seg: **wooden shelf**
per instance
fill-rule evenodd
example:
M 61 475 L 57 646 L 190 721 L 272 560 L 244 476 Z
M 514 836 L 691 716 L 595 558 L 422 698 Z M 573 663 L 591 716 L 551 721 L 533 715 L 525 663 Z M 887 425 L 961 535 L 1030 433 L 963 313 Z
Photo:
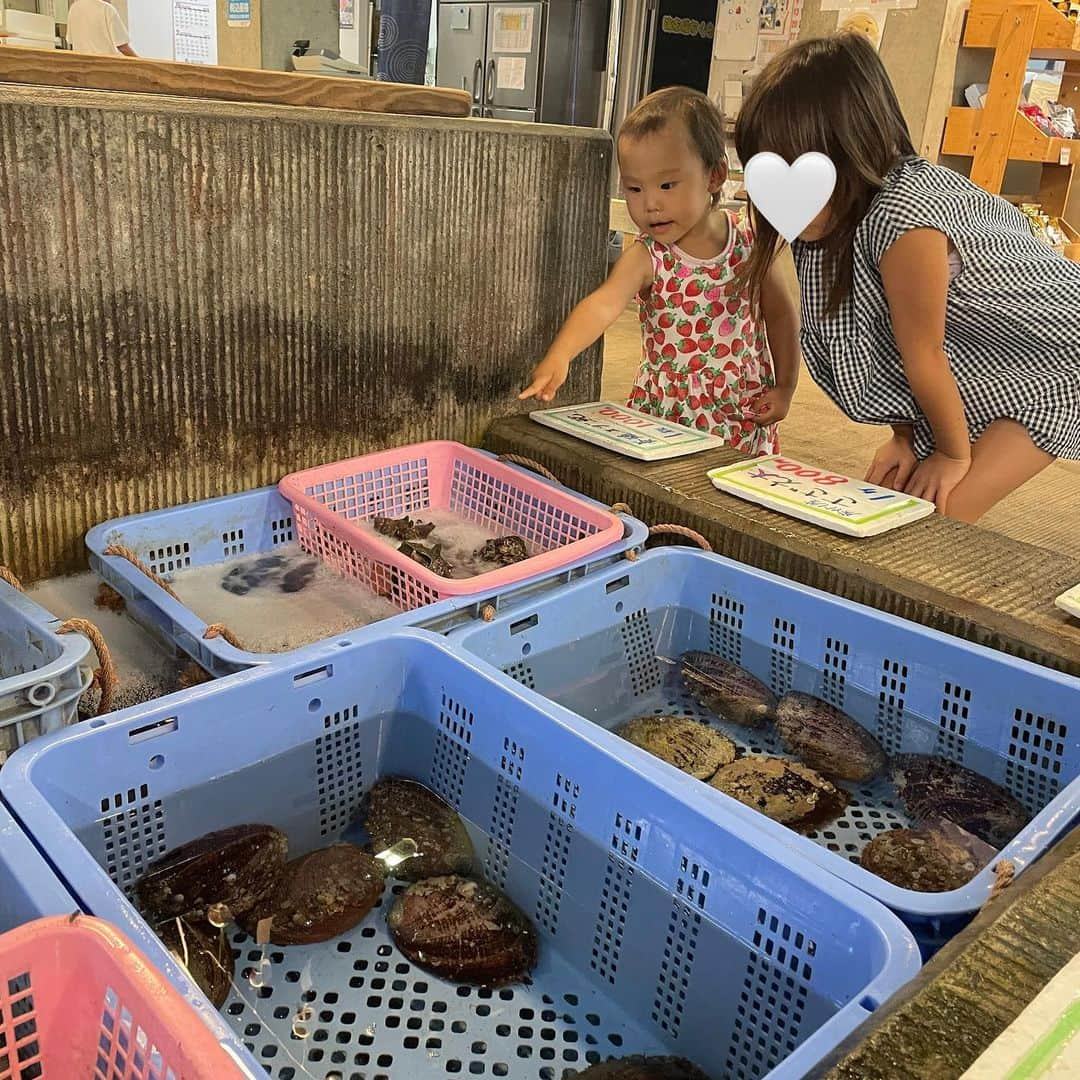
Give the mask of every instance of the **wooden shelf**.
M 1062 150 L 1069 150 L 1069 164 L 1080 164 L 1080 141 L 1049 136 L 1023 114 L 1017 113 L 1008 155 L 1008 160 L 1034 162 L 1057 165 L 1061 163 Z M 952 107 L 947 118 L 942 148 L 944 154 L 973 157 L 980 139 L 988 134 L 980 130 L 984 110 L 965 107 Z
M 1047 0 L 1042 0 L 1038 9 L 1032 48 L 1029 55 L 1038 59 L 1080 59 L 1080 25 L 1071 21 Z M 1006 10 L 1013 5 L 1007 0 L 971 0 L 962 44 L 966 47 L 997 48 L 1002 40 L 1002 18 Z

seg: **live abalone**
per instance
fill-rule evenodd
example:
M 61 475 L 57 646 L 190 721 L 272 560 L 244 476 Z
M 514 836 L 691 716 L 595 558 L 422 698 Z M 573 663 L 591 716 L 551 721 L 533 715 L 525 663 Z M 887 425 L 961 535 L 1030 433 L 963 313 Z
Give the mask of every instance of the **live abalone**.
M 616 734 L 696 778 L 702 780 L 709 780 L 720 767 L 732 763 L 738 754 L 736 744 L 720 732 L 703 723 L 679 716 L 644 716 L 635 718 L 615 729 Z
M 963 766 L 931 755 L 917 754 L 900 754 L 892 760 L 893 776 L 909 815 L 919 821 L 931 821 L 941 818 L 954 823 L 996 849 L 1001 849 L 1027 824 L 1031 816 L 1024 806 L 1007 791 L 985 777 Z
M 718 716 L 745 727 L 761 727 L 773 720 L 777 698 L 767 686 L 744 669 L 716 654 L 702 651 L 689 651 L 680 658 L 680 669 L 685 689 L 698 703 Z
M 902 888 L 923 892 L 944 892 L 959 888 L 968 882 L 981 868 L 967 849 L 946 839 L 937 831 L 918 829 L 899 829 L 881 833 L 863 850 L 860 861 L 863 867 L 885 880 Z
M 457 982 L 490 986 L 521 981 L 537 963 L 537 934 L 528 919 L 505 895 L 489 883 L 454 875 L 423 880 L 410 886 L 396 901 L 388 914 L 388 927 L 399 949 L 413 962 L 439 976 Z
M 400 541 L 425 540 L 435 529 L 435 524 L 415 521 L 410 517 L 394 518 L 382 516 L 375 516 L 372 523 L 377 532 Z
M 434 544 L 429 547 L 409 541 L 401 542 L 398 549 L 400 552 L 438 576 L 450 578 L 454 572 L 454 566 L 442 556 L 442 544 Z
M 709 1080 L 708 1075 L 691 1062 L 682 1057 L 633 1055 L 627 1057 L 615 1059 L 593 1065 L 582 1072 L 564 1072 L 564 1080 L 641 1080 Z
M 517 535 L 509 535 L 489 540 L 479 549 L 474 553 L 476 558 L 506 566 L 528 559 L 529 555 L 525 540 Z
M 208 909 L 214 905 L 224 905 L 234 918 L 242 917 L 275 888 L 286 858 L 288 843 L 285 834 L 269 825 L 247 824 L 212 832 L 174 849 L 152 864 L 135 885 L 135 894 L 143 910 L 155 918 L 185 916 L 188 921 L 206 919 Z
M 805 693 L 790 692 L 780 700 L 776 713 L 776 727 L 786 748 L 815 770 L 830 778 L 860 783 L 870 781 L 884 769 L 886 760 L 885 752 L 876 739 L 852 718 L 831 704 Z
M 753 756 L 740 759 L 720 769 L 710 782 L 712 786 L 769 817 L 801 832 L 837 817 L 847 805 L 848 797 L 846 793 L 804 765 L 775 757 L 759 757 Z
M 381 867 L 374 857 L 353 844 L 339 843 L 293 860 L 284 867 L 274 892 L 259 902 L 243 919 L 244 928 L 254 936 L 261 921 L 271 919 L 269 940 L 278 945 L 305 945 L 327 941 L 352 929 L 373 909 L 383 892 L 384 884 Z
M 401 862 L 391 871 L 395 877 L 409 881 L 455 874 L 468 874 L 474 868 L 475 852 L 466 828 L 457 813 L 435 793 L 417 782 L 398 777 L 383 777 L 368 792 L 362 820 L 376 855 L 408 838 L 416 842 L 418 854 Z

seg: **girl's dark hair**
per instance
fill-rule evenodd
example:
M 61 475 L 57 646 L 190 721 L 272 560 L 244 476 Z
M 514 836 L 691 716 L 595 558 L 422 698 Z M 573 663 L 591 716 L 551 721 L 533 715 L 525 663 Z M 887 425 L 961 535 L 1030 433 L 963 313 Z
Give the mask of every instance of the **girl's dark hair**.
M 908 128 L 885 68 L 869 39 L 859 32 L 847 32 L 799 43 L 782 52 L 766 66 L 743 103 L 736 122 L 735 140 L 738 156 L 744 166 L 756 153 L 771 151 L 791 163 L 804 153 L 817 151 L 831 158 L 838 177 L 830 205 L 832 217 L 830 233 L 823 239 L 826 273 L 831 280 L 826 312 L 835 313 L 852 288 L 853 235 L 888 173 L 901 161 L 915 154 Z M 749 288 L 752 305 L 757 309 L 765 276 L 782 241 L 774 227 L 752 208 L 756 243 L 739 277 Z
M 709 171 L 716 169 L 727 171 L 726 148 L 723 113 L 706 94 L 686 86 L 672 86 L 654 92 L 642 99 L 626 117 L 620 128 L 618 137 L 636 139 L 660 131 L 674 119 L 680 121 L 687 131 L 692 149 L 697 153 Z M 713 204 L 721 199 L 721 191 L 713 194 Z

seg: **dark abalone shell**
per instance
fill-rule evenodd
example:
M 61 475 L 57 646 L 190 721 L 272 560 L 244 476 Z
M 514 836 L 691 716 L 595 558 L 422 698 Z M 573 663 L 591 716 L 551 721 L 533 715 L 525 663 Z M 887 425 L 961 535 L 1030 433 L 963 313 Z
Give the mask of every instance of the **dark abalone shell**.
M 804 765 L 779 758 L 754 756 L 743 758 L 719 770 L 710 782 L 712 786 L 777 821 L 799 831 L 804 831 L 838 816 L 847 805 L 848 797 L 846 793 Z
M 701 651 L 690 651 L 680 658 L 680 671 L 686 691 L 702 706 L 720 717 L 743 726 L 755 728 L 767 725 L 774 717 L 777 700 L 773 692 L 758 679 L 737 665 L 715 654 Z
M 489 540 L 479 549 L 474 553 L 477 558 L 507 566 L 524 560 L 529 557 L 527 545 L 522 537 L 515 535 L 510 535 Z
M 902 888 L 923 892 L 946 892 L 964 886 L 981 868 L 968 850 L 949 841 L 938 833 L 930 830 L 899 829 L 881 833 L 863 850 L 860 861 L 863 867 L 885 880 Z
M 778 704 L 776 715 L 776 727 L 786 748 L 813 769 L 832 779 L 861 783 L 870 781 L 883 771 L 886 761 L 885 752 L 876 739 L 851 717 L 831 704 L 808 694 L 793 692 L 785 695 Z
M 697 721 L 677 716 L 646 716 L 635 718 L 615 729 L 616 734 L 700 780 L 708 780 L 716 773 L 717 769 L 734 761 L 737 755 L 737 748 L 734 742 L 718 731 Z
M 377 532 L 400 541 L 425 540 L 435 529 L 435 524 L 415 521 L 409 516 L 396 519 L 388 517 L 376 516 L 373 520 L 373 526 Z
M 395 902 L 388 915 L 388 927 L 398 947 L 412 962 L 450 981 L 489 986 L 521 981 L 536 965 L 538 949 L 536 932 L 526 916 L 508 898 L 490 883 L 454 875 L 427 879 L 411 885 Z

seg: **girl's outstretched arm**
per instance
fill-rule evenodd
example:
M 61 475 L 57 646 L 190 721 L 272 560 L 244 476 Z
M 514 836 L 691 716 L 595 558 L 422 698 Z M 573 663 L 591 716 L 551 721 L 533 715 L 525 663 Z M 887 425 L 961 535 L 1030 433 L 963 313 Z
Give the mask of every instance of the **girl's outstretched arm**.
M 918 405 L 927 418 L 934 434 L 935 451 L 915 469 L 904 489 L 907 493 L 934 501 L 939 512 L 945 512 L 950 493 L 968 472 L 971 464 L 971 446 L 961 398 L 944 349 L 945 316 L 948 285 L 948 237 L 932 229 L 914 229 L 900 236 L 882 256 L 879 267 L 891 316 L 893 333 L 902 358 L 904 371 Z
M 798 380 L 800 358 L 798 328 L 798 315 L 790 291 L 785 284 L 776 259 L 775 259 L 761 287 L 761 309 L 774 368 L 775 386 L 759 395 L 752 404 L 752 419 L 760 425 L 771 424 L 784 419 L 788 413 Z
M 532 373 L 530 385 L 518 396 L 522 400 L 534 397 L 550 402 L 567 378 L 570 364 L 582 351 L 594 343 L 621 315 L 635 295 L 651 284 L 653 277 L 652 257 L 643 243 L 635 242 L 619 259 L 605 283 L 579 303 L 566 320 L 544 358 Z

